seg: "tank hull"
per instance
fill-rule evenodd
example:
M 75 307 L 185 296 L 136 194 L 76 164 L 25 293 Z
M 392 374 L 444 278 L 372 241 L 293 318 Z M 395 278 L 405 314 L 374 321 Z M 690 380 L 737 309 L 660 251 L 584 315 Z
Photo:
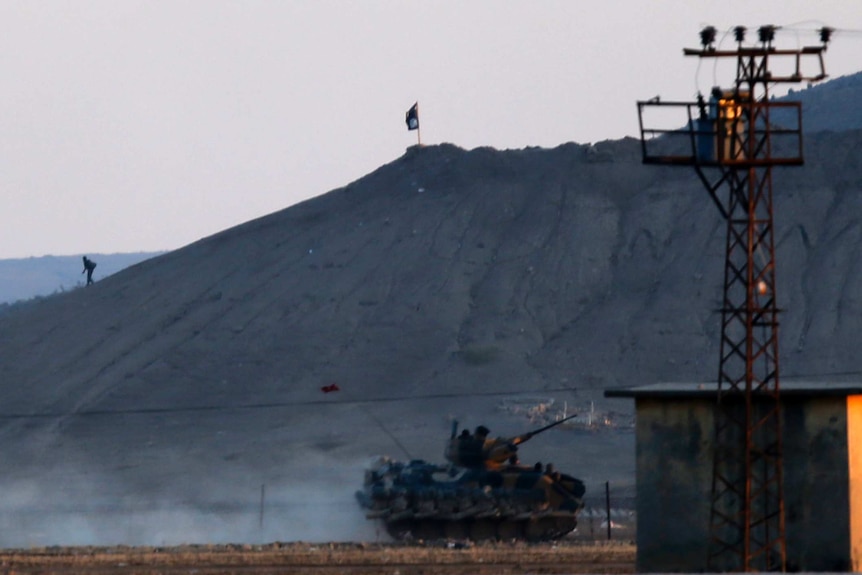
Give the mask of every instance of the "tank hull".
M 514 465 L 494 470 L 465 469 L 449 466 L 438 466 L 417 460 L 406 463 L 381 458 L 366 474 L 363 488 L 356 495 L 368 518 L 382 521 L 390 535 L 397 539 L 470 539 L 475 541 L 520 539 L 531 541 L 554 540 L 575 530 L 584 492 L 583 483 L 573 477 L 557 473 L 551 474 Z

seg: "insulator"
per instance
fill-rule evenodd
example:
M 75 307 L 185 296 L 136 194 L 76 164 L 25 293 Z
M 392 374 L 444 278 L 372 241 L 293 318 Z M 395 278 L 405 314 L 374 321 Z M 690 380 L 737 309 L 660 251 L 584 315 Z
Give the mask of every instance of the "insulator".
M 776 27 L 773 25 L 767 25 L 761 26 L 758 30 L 758 36 L 760 42 L 765 44 L 770 43 L 774 40 Z
M 701 43 L 704 48 L 710 47 L 715 41 L 717 32 L 715 27 L 711 26 L 707 26 L 701 30 L 700 35 Z
M 744 42 L 747 29 L 745 26 L 737 26 L 733 28 L 735 41 L 738 43 Z
M 831 39 L 831 36 L 835 29 L 825 26 L 819 29 L 819 34 L 820 40 L 824 45 L 829 43 Z

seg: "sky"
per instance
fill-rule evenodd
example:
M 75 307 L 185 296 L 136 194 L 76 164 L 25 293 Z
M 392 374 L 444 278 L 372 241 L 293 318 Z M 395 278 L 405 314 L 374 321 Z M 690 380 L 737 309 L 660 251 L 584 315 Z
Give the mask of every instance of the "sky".
M 734 72 L 682 56 L 683 47 L 698 48 L 700 28 L 713 24 L 729 48 L 734 44 L 724 34 L 737 24 L 753 30 L 764 24 L 781 25 L 775 46 L 790 49 L 819 42 L 814 31 L 824 25 L 837 29 L 825 57 L 827 74 L 836 77 L 862 71 L 862 3 L 858 0 L 601 0 L 361 0 L 0 0 L 0 258 L 170 250 L 348 184 L 401 156 L 418 138 L 404 124 L 406 110 L 418 100 L 422 144 L 452 143 L 466 149 L 484 146 L 505 149 L 593 142 L 638 135 L 637 101 L 660 95 L 667 100 L 693 100 L 697 91 L 732 82 Z

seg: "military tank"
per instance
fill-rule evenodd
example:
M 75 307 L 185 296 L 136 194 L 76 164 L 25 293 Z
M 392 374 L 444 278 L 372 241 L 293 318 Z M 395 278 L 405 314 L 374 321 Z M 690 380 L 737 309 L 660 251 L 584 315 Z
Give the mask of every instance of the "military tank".
M 445 452 L 448 463 L 441 465 L 419 460 L 404 462 L 382 457 L 365 472 L 364 487 L 355 493 L 368 518 L 382 521 L 390 535 L 397 539 L 470 539 L 474 541 L 520 539 L 531 541 L 553 540 L 565 536 L 577 527 L 577 516 L 583 505 L 584 485 L 581 480 L 554 470 L 552 465 L 522 466 L 517 461 L 518 445 L 564 422 L 567 418 L 519 436 L 489 439 L 487 427 L 479 426 L 473 435 L 466 430 L 459 435 L 456 421 Z

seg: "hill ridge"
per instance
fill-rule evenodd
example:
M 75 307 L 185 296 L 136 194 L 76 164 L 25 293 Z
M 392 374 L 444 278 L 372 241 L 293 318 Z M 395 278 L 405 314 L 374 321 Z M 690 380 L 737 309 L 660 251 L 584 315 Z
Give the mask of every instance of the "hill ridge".
M 200 541 L 366 538 L 375 536 L 352 499 L 368 460 L 377 454 L 439 461 L 453 419 L 468 427 L 483 422 L 502 435 L 523 432 L 530 422 L 500 403 L 510 396 L 528 404 L 631 411 L 631 404 L 602 398 L 605 388 L 661 381 L 704 381 L 715 377 L 725 225 L 693 172 L 642 165 L 638 140 L 625 140 L 501 151 L 444 144 L 415 148 L 342 188 L 216 234 L 106 277 L 92 286 L 43 299 L 0 316 L 0 447 L 10 467 L 4 484 L 7 517 L 27 516 L 28 503 L 105 502 L 112 508 L 192 508 L 175 523 L 196 526 L 180 535 Z M 806 138 L 806 166 L 775 171 L 776 231 L 783 377 L 860 377 L 855 340 L 862 304 L 860 203 L 862 130 L 810 133 Z M 521 458 L 552 462 L 598 489 L 610 480 L 621 489 L 633 489 L 634 449 L 630 430 L 607 429 L 594 433 L 555 431 L 526 446 Z M 220 501 L 259 497 L 262 485 L 285 506 L 281 519 L 262 532 L 234 515 L 206 515 Z M 110 528 L 87 522 L 90 534 L 147 542 L 160 530 L 137 510 L 132 517 L 110 517 Z M 68 535 L 46 528 L 82 518 L 50 515 L 33 519 L 41 541 L 68 543 Z M 334 383 L 341 391 L 324 395 L 321 388 Z M 2 534 L 2 545 L 21 540 Z

